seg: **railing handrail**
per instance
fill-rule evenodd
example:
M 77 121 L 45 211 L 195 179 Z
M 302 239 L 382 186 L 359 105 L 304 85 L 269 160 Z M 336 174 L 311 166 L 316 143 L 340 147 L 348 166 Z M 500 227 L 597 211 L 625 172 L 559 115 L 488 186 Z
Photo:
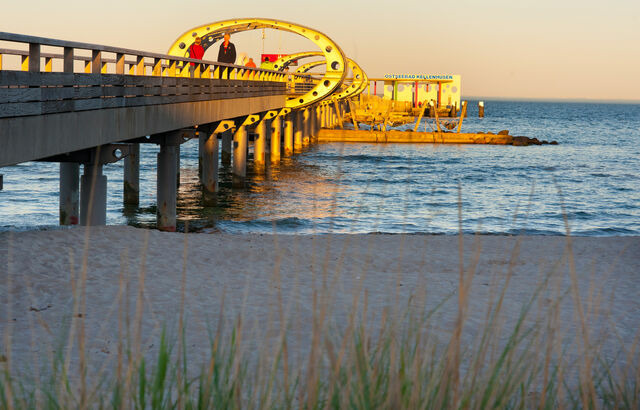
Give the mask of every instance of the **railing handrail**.
M 232 64 L 206 60 L 194 59 L 190 58 L 123 48 L 80 42 L 55 39 L 41 37 L 7 32 L 0 32 L 0 41 L 5 41 L 21 43 L 35 44 L 47 46 L 58 47 L 96 51 L 135 56 L 139 57 L 184 62 L 183 67 L 188 63 L 210 65 L 216 67 L 222 67 L 274 74 L 293 76 L 295 78 L 309 78 L 311 75 L 296 73 L 289 73 L 257 67 L 250 67 Z M 29 55 L 29 51 L 2 49 L 0 54 L 19 55 Z M 57 58 L 63 58 L 63 55 L 54 55 L 51 53 L 42 53 L 42 57 Z M 78 56 L 74 55 L 74 59 L 87 61 L 88 57 Z M 106 59 L 103 62 L 113 62 Z

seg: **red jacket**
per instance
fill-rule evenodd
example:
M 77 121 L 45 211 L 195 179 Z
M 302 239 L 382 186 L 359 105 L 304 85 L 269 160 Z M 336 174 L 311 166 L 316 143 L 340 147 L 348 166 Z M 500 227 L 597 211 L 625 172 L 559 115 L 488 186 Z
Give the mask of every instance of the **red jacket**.
M 189 48 L 189 58 L 198 59 L 202 60 L 204 53 L 204 48 L 200 45 L 193 43 Z M 191 63 L 192 66 L 195 63 Z

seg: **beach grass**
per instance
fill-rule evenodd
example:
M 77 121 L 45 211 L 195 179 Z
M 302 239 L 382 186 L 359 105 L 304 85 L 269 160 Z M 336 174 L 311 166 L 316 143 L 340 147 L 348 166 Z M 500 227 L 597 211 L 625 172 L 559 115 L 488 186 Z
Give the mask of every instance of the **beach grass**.
M 146 409 L 275 408 L 441 409 L 446 408 L 480 409 L 491 408 L 640 408 L 640 371 L 638 367 L 637 343 L 619 353 L 627 356 L 623 368 L 603 357 L 588 328 L 588 313 L 594 306 L 583 306 L 575 285 L 559 293 L 542 315 L 538 309 L 541 296 L 545 291 L 554 291 L 555 267 L 551 267 L 523 303 L 517 320 L 507 326 L 502 317 L 503 301 L 519 251 L 517 240 L 506 273 L 488 301 L 485 322 L 470 344 L 462 341 L 475 265 L 459 268 L 457 293 L 444 296 L 435 309 L 423 310 L 418 289 L 407 304 L 387 307 L 371 323 L 366 291 L 356 290 L 347 321 L 337 325 L 328 319 L 331 308 L 330 289 L 314 290 L 310 343 L 302 357 L 294 357 L 290 350 L 294 321 L 290 319 L 291 308 L 280 293 L 275 295 L 271 337 L 247 343 L 246 317 L 239 315 L 228 329 L 223 328 L 224 300 L 220 301 L 218 327 L 211 332 L 207 357 L 194 360 L 184 339 L 190 325 L 184 308 L 186 268 L 182 273 L 182 298 L 177 329 L 170 337 L 165 327 L 156 341 L 159 347 L 153 358 L 141 353 L 144 296 L 141 288 L 136 300 L 135 317 L 126 317 L 124 306 L 119 306 L 118 334 L 130 334 L 119 338 L 115 359 L 96 370 L 90 367 L 81 312 L 87 302 L 83 290 L 88 275 L 85 263 L 75 276 L 73 313 L 62 345 L 52 357 L 41 356 L 31 372 L 12 370 L 10 353 L 2 355 L 3 370 L 0 376 L 0 407 L 9 409 L 124 408 Z M 442 340 L 433 329 L 441 325 L 434 319 L 444 302 L 457 297 L 458 310 L 447 340 Z M 573 298 L 577 335 L 561 334 L 559 307 L 568 298 Z M 5 351 L 10 352 L 11 336 L 4 336 Z M 577 355 L 568 353 L 567 340 L 578 351 Z M 138 281 L 144 284 L 145 274 L 144 270 L 138 272 Z M 121 279 L 119 297 L 126 293 Z M 574 271 L 570 280 L 578 281 Z

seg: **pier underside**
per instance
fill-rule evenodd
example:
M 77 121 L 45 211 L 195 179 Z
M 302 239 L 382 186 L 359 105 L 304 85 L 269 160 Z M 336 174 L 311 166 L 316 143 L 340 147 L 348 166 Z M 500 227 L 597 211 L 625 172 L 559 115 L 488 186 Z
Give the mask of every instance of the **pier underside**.
M 285 95 L 255 96 L 254 97 L 153 105 L 134 107 L 105 109 L 0 119 L 0 139 L 4 148 L 0 151 L 0 167 L 85 149 L 105 144 L 124 141 L 149 135 L 161 133 L 232 118 L 282 107 L 285 103 Z

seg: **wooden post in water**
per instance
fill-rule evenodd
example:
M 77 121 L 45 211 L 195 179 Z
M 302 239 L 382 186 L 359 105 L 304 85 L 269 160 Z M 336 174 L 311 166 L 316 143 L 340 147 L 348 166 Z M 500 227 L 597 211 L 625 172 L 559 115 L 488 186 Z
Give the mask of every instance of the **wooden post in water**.
M 478 104 L 478 112 L 479 118 L 483 118 L 484 116 L 484 103 L 483 101 L 479 101 Z

